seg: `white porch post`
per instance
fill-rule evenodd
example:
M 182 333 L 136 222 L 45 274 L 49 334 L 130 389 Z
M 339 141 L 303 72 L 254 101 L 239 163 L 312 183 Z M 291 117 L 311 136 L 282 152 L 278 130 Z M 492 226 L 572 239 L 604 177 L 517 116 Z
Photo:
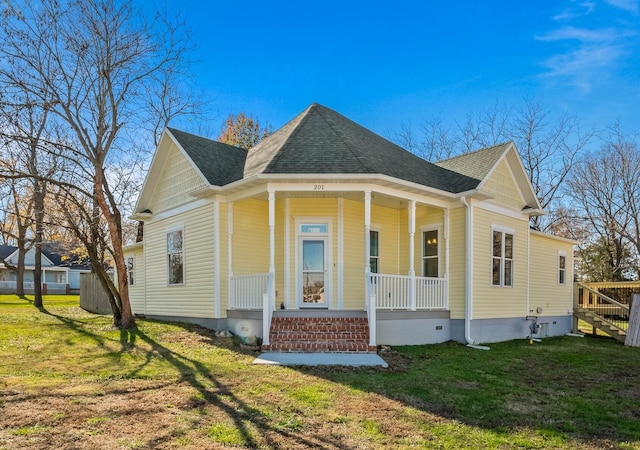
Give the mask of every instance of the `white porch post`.
M 236 302 L 233 279 L 233 244 L 232 246 L 233 238 L 233 202 L 229 202 L 227 205 L 227 217 L 228 221 L 227 226 L 227 260 L 228 282 L 228 289 L 229 295 L 228 304 L 229 308 L 234 307 Z
M 448 280 L 449 268 L 449 235 L 450 231 L 449 226 L 450 228 L 449 221 L 449 214 L 450 212 L 448 208 L 444 210 L 444 230 L 445 252 L 445 257 L 444 278 Z
M 371 191 L 365 191 L 364 196 L 365 218 L 364 216 L 365 224 L 365 275 L 369 277 L 370 271 L 370 240 L 371 218 Z
M 269 237 L 270 241 L 269 258 L 269 272 L 273 280 L 269 294 L 272 303 L 272 307 L 275 308 L 275 192 L 269 188 L 268 194 L 269 206 Z
M 221 244 L 220 221 L 220 202 L 218 198 L 216 198 L 213 205 L 214 211 L 214 262 L 214 291 L 215 313 L 216 318 L 221 318 L 221 266 L 221 259 L 220 250 Z
M 409 275 L 410 279 L 409 294 L 409 310 L 416 311 L 416 293 L 415 266 L 414 262 L 415 256 L 415 237 L 416 205 L 415 200 L 411 200 L 408 205 L 409 211 L 409 218 L 408 222 L 409 230 Z

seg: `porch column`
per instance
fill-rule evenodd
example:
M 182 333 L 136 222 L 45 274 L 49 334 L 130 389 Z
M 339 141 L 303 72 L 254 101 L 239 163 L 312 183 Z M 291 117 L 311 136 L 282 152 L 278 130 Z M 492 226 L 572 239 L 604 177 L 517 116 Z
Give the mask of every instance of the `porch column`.
M 370 240 L 371 218 L 371 191 L 365 191 L 364 194 L 365 218 L 364 216 L 365 224 L 365 275 L 369 277 L 370 271 Z
M 409 218 L 408 223 L 409 231 L 409 275 L 410 279 L 409 292 L 409 310 L 416 311 L 416 292 L 415 267 L 414 263 L 415 255 L 415 225 L 416 205 L 415 200 L 411 200 L 408 206 L 409 210 L 408 212 Z
M 213 243 L 214 247 L 214 292 L 215 318 L 221 318 L 221 266 L 221 259 L 220 250 L 221 244 L 220 221 L 220 200 L 216 198 L 213 205 L 214 211 L 213 217 L 214 227 L 214 239 Z
M 233 238 L 233 202 L 229 202 L 227 205 L 227 258 L 228 284 L 228 290 L 229 294 L 228 305 L 230 309 L 234 307 L 236 302 L 233 278 L 233 244 L 232 246 Z
M 269 272 L 271 277 L 273 277 L 269 294 L 273 307 L 275 307 L 275 192 L 269 188 L 268 194 L 269 208 L 269 237 L 270 241 L 269 256 Z
M 449 236 L 450 230 L 449 214 L 450 212 L 448 208 L 444 210 L 444 231 L 445 253 L 445 257 L 444 278 L 448 281 L 449 267 Z M 448 294 L 447 297 L 448 299 Z

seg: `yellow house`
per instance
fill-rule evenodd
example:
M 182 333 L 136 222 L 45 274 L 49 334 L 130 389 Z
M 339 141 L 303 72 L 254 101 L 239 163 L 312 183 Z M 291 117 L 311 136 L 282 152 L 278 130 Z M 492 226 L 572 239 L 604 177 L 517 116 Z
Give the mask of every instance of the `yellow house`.
M 197 323 L 218 330 L 227 329 L 240 336 L 261 338 L 265 349 L 288 351 L 375 351 L 376 344 L 409 345 L 455 340 L 472 345 L 527 337 L 535 320 L 539 326 L 537 336 L 559 335 L 572 330 L 572 241 L 530 230 L 529 216 L 543 214 L 514 144 L 510 142 L 432 164 L 401 148 L 326 107 L 314 103 L 279 130 L 248 151 L 170 128 L 164 131 L 132 217 L 145 223 L 143 240 L 125 249 L 133 312 L 151 317 Z

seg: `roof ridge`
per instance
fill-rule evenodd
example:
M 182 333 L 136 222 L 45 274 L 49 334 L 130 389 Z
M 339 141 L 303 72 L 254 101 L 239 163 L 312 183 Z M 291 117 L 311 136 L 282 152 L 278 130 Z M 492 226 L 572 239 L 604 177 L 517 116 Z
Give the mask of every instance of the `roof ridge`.
M 484 147 L 479 149 L 457 155 L 441 160 L 435 162 L 436 165 L 445 162 L 460 158 L 465 157 L 496 148 L 502 146 L 507 145 L 513 143 L 513 139 L 508 141 L 506 141 L 488 147 Z
M 248 153 L 248 150 L 242 147 L 241 147 L 223 142 L 219 141 L 219 140 L 200 135 L 196 134 L 176 128 L 171 127 L 167 126 L 166 128 L 173 134 L 176 132 L 188 135 L 196 138 L 206 140 L 218 144 L 228 146 L 233 148 L 242 150 Z
M 356 153 L 354 150 L 354 146 L 348 142 L 348 140 L 343 137 L 341 137 L 333 123 L 332 123 L 326 119 L 319 110 L 318 112 L 322 118 L 338 137 L 340 137 L 345 146 L 349 149 L 349 151 L 358 161 L 364 169 L 371 170 L 373 169 L 363 162 L 363 159 L 360 154 Z M 321 106 L 325 109 L 329 110 L 338 115 L 360 127 L 364 128 L 356 122 L 350 119 L 336 111 L 324 106 L 316 104 L 316 105 Z
M 301 115 L 302 115 L 299 121 L 297 126 L 288 134 L 286 138 L 279 147 L 281 149 L 293 139 L 293 137 L 297 135 L 301 129 L 301 127 L 308 119 L 312 110 L 316 109 L 318 104 L 314 102 L 308 107 L 300 114 L 296 116 L 280 128 L 283 128 L 287 125 Z M 265 170 L 271 167 L 282 158 L 282 151 L 277 151 L 274 156 L 274 157 L 269 160 L 265 167 Z

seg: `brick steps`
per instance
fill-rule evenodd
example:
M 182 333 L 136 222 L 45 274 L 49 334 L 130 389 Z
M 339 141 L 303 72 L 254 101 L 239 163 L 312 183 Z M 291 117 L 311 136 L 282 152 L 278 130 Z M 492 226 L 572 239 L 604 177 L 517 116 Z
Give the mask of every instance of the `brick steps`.
M 376 353 L 376 346 L 368 346 L 369 338 L 369 330 L 367 317 L 273 317 L 270 332 L 270 345 L 262 345 L 262 351 L 291 352 L 341 352 Z

